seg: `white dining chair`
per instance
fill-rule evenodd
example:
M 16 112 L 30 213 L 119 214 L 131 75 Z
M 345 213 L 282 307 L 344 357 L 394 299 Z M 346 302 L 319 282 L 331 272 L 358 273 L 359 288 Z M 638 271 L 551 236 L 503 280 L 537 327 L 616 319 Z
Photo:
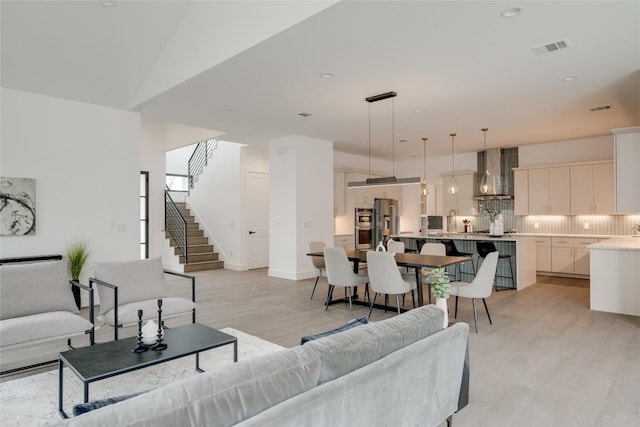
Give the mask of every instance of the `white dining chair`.
M 328 291 L 325 310 L 327 310 L 333 295 L 333 291 L 336 286 L 340 287 L 344 287 L 348 295 L 350 315 L 352 314 L 352 297 L 355 287 L 369 283 L 369 279 L 366 271 L 362 271 L 357 274 L 353 272 L 352 267 L 345 252 L 342 248 L 325 247 L 323 250 L 328 282 L 329 286 Z
M 400 241 L 397 241 L 390 239 L 387 242 L 387 251 L 391 253 L 404 253 L 405 251 L 405 243 Z
M 385 295 L 385 306 L 388 306 L 388 295 L 395 295 L 397 310 L 400 315 L 400 308 L 399 295 L 403 295 L 416 289 L 416 283 L 404 280 L 398 269 L 394 256 L 388 252 L 377 252 L 371 251 L 367 253 L 367 261 L 369 276 L 369 284 L 375 295 L 370 303 L 369 318 L 371 315 L 376 298 L 381 293 Z
M 497 251 L 488 254 L 478 270 L 472 282 L 453 282 L 449 285 L 451 286 L 450 295 L 456 295 L 454 318 L 457 318 L 458 297 L 472 298 L 473 311 L 476 333 L 478 333 L 478 327 L 476 299 L 481 298 L 483 302 L 490 324 L 492 324 L 492 322 L 486 302 L 486 298 L 490 297 L 492 292 L 494 278 L 495 276 L 499 254 Z
M 313 299 L 314 294 L 320 277 L 327 277 L 325 262 L 323 257 L 316 256 L 312 256 L 311 259 L 315 273 L 316 273 L 316 278 L 310 299 Z M 312 241 L 309 245 L 309 252 L 312 253 L 318 252 L 322 252 L 326 245 L 323 241 Z

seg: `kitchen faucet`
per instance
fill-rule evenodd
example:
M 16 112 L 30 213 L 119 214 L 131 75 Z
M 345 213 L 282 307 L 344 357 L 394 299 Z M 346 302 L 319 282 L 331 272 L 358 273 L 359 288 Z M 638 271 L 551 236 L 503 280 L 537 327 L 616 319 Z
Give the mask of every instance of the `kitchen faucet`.
M 448 232 L 457 231 L 457 227 L 456 226 L 456 230 L 452 230 L 451 221 L 452 217 L 453 219 L 453 224 L 455 227 L 456 223 L 455 219 L 457 215 L 457 214 L 455 210 L 453 209 L 451 209 L 448 214 L 447 217 L 447 230 Z

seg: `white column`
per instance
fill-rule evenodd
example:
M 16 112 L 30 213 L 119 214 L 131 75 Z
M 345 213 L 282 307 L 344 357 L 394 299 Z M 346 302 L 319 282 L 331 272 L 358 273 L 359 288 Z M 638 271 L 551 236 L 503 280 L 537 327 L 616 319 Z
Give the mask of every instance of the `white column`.
M 269 276 L 298 280 L 313 277 L 311 262 L 306 255 L 310 241 L 322 240 L 329 246 L 333 246 L 333 142 L 325 141 L 296 135 L 292 135 L 269 142 L 270 198 L 270 221 Z

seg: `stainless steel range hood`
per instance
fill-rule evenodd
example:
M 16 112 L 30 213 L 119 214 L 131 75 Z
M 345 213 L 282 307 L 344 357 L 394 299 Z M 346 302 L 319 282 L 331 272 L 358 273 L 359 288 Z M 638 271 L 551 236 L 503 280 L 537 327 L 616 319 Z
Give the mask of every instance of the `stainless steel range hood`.
M 518 167 L 518 147 L 513 148 L 495 148 L 480 152 L 478 152 L 477 161 L 477 172 L 474 176 L 474 199 L 479 200 L 496 200 L 513 199 L 514 190 L 513 181 L 513 168 Z M 488 191 L 484 194 L 480 192 L 480 184 L 486 171 L 488 171 Z

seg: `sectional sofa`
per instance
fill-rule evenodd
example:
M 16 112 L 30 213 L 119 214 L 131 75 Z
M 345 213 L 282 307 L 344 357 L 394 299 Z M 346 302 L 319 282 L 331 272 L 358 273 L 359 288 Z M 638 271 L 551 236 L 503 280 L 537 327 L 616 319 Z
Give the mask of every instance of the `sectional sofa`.
M 206 372 L 64 421 L 66 426 L 227 426 L 236 425 L 246 427 L 357 426 L 437 426 L 446 421 L 450 423 L 461 402 L 461 385 L 467 357 L 468 327 L 467 323 L 457 323 L 443 330 L 443 311 L 430 304 L 383 321 L 368 324 L 249 360 L 239 362 L 231 367 Z

